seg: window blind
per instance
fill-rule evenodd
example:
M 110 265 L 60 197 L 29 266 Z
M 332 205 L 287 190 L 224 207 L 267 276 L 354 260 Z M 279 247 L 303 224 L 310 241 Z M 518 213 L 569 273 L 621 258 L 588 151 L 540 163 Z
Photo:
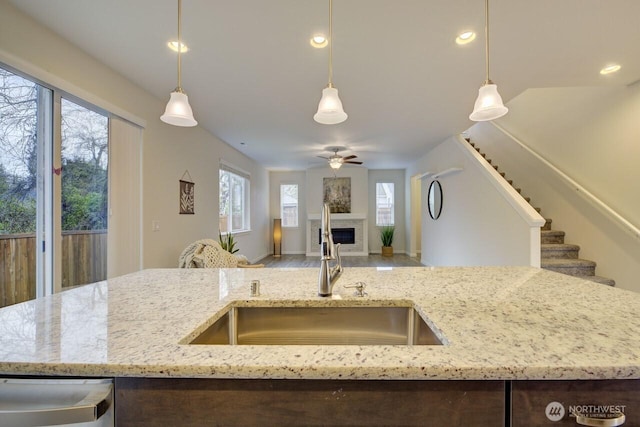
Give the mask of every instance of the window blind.
M 110 146 L 109 153 L 109 186 L 110 196 L 109 201 L 107 275 L 109 278 L 137 271 L 142 268 L 142 187 L 141 183 L 142 177 L 141 171 L 142 153 L 142 129 L 128 121 L 112 116 L 109 122 L 109 140 Z

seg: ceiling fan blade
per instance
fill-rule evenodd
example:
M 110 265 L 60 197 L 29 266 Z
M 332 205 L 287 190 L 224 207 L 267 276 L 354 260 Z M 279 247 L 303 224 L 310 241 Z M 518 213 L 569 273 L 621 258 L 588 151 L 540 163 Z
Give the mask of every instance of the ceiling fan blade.
M 363 162 L 361 161 L 345 161 L 342 163 L 353 164 L 363 164 Z
M 342 160 L 350 160 L 358 157 L 355 155 L 350 155 L 342 158 L 344 159 Z
M 328 160 L 330 159 L 328 157 L 320 156 L 316 156 L 316 157 Z

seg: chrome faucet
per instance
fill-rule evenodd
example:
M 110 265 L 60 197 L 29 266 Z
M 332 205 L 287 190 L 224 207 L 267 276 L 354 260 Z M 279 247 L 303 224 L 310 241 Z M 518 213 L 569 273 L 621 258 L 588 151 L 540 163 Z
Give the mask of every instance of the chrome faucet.
M 332 290 L 333 286 L 343 271 L 339 251 L 340 247 L 340 243 L 334 244 L 331 231 L 330 218 L 330 209 L 328 204 L 324 202 L 321 217 L 321 261 L 318 285 L 318 295 L 324 297 L 332 295 Z M 336 265 L 329 267 L 329 261 L 336 260 Z

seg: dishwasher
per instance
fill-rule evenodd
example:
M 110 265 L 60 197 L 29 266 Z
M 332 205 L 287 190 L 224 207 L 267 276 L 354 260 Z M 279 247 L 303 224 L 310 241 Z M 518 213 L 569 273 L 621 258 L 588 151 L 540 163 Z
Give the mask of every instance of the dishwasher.
M 0 378 L 0 427 L 57 426 L 82 427 L 101 427 L 114 426 L 113 379 L 44 379 Z

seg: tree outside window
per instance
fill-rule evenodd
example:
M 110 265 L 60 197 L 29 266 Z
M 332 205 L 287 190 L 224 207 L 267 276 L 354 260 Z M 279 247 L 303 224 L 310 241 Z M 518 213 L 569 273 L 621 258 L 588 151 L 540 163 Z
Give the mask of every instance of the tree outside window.
M 36 229 L 37 143 L 38 85 L 26 79 L 0 68 L 0 224 L 0 234 L 34 233 Z

